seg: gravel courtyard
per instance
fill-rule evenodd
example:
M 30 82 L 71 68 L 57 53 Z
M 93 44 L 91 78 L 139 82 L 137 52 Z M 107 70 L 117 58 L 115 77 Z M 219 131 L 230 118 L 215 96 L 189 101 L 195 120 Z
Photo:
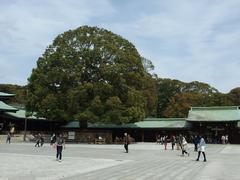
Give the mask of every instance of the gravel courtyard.
M 42 147 L 38 148 L 34 147 L 34 144 L 16 143 L 10 145 L 2 143 L 0 146 L 0 160 L 1 164 L 0 173 L 0 179 L 19 180 L 31 180 L 35 179 L 44 180 L 52 180 L 59 179 L 72 180 L 87 179 L 96 180 L 94 179 L 103 180 L 113 179 L 125 180 L 144 179 L 151 180 L 151 179 L 172 180 L 239 180 L 240 174 L 240 145 L 208 145 L 207 152 L 207 162 L 200 161 L 198 162 L 195 161 L 197 153 L 193 151 L 193 145 L 189 144 L 190 156 L 181 157 L 181 151 L 163 150 L 163 145 L 159 145 L 152 143 L 145 143 L 131 144 L 129 147 L 129 153 L 124 153 L 123 145 L 108 145 L 74 144 L 66 145 L 66 148 L 63 152 L 63 161 L 59 162 L 55 160 L 55 149 L 46 144 Z

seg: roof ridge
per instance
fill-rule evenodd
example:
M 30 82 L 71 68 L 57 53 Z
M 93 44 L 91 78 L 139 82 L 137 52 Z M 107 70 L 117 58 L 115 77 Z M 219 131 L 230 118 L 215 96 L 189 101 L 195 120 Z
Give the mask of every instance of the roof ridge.
M 182 121 L 187 119 L 185 118 L 146 118 L 142 121 L 161 121 L 165 120 L 170 121 L 179 121 L 177 120 L 181 121 L 180 120 Z
M 209 107 L 191 107 L 190 111 L 191 109 L 191 111 L 194 110 L 239 110 L 240 109 L 239 106 L 211 106 Z

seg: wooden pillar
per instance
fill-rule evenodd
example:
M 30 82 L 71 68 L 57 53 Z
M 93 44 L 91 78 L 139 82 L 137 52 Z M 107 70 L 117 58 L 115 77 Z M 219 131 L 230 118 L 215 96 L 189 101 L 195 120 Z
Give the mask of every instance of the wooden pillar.
M 144 142 L 144 130 L 142 130 L 141 134 L 142 138 L 142 142 Z

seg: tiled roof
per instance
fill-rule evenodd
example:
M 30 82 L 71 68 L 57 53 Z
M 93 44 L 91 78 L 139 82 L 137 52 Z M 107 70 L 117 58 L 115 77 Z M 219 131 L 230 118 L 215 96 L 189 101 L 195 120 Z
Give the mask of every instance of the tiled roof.
M 204 122 L 202 121 L 211 122 L 218 122 L 235 121 L 239 121 L 240 119 L 240 111 L 238 106 L 229 106 L 225 107 L 225 106 L 223 107 L 193 107 L 189 112 L 188 116 L 187 121 L 199 121 Z
M 4 97 L 2 98 L 7 97 L 11 97 L 16 96 L 14 94 L 4 93 L 5 92 L 0 92 L 0 98 Z
M 88 128 L 122 128 L 122 129 L 126 128 L 145 129 L 151 128 L 152 129 L 180 129 L 189 128 L 190 126 L 190 125 L 185 119 L 181 118 L 147 118 L 143 120 L 145 121 L 134 122 L 136 123 L 120 124 L 122 125 L 115 124 L 97 123 L 88 123 Z M 79 122 L 77 121 L 72 121 L 67 124 L 68 125 L 62 126 L 65 128 L 80 128 L 79 126 Z
M 25 119 L 26 117 L 26 111 L 24 110 L 19 110 L 16 112 L 6 112 L 5 114 L 12 117 L 20 119 Z M 28 116 L 27 119 L 41 120 L 45 120 L 45 118 L 39 118 L 34 115 L 30 115 L 32 116 Z
M 1 101 L 0 102 L 0 112 L 15 112 L 19 110 L 15 108 L 9 105 L 8 105 L 5 103 Z

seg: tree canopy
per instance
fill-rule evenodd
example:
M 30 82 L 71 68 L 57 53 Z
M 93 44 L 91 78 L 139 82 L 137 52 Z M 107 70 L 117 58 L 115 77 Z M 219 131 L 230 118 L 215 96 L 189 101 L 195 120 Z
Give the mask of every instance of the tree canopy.
M 238 87 L 233 89 L 228 93 L 230 94 L 228 94 L 230 98 L 234 105 L 235 105 L 239 106 L 240 104 L 240 87 Z
M 189 109 L 192 107 L 221 106 L 232 106 L 233 104 L 231 100 L 229 98 L 228 94 L 223 94 L 218 92 L 211 94 L 207 94 L 192 92 L 185 92 L 183 93 L 178 93 L 173 96 L 168 103 L 166 108 L 163 113 L 164 118 L 165 117 L 187 117 Z
M 185 117 L 190 107 L 193 106 L 199 105 L 205 106 L 209 105 L 209 97 L 214 94 L 219 93 L 218 90 L 205 83 L 195 81 L 188 83 L 173 79 L 165 79 L 159 78 L 158 81 L 158 85 L 157 92 L 158 100 L 157 107 L 158 105 L 157 112 L 157 116 L 160 117 Z M 201 102 L 200 104 L 200 100 L 201 98 Z
M 27 110 L 33 112 L 37 112 L 38 116 L 43 116 L 49 119 L 56 120 L 77 120 L 105 122 L 124 123 L 134 122 L 143 119 L 151 111 L 147 105 L 151 104 L 150 108 L 155 107 L 155 102 L 154 97 L 156 93 L 152 95 L 148 93 L 154 85 L 151 78 L 151 75 L 147 73 L 143 66 L 141 57 L 132 43 L 118 35 L 106 30 L 95 27 L 82 26 L 74 30 L 70 30 L 59 35 L 55 38 L 52 44 L 48 46 L 43 55 L 37 60 L 37 67 L 33 70 L 31 75 L 28 80 L 28 93 Z

